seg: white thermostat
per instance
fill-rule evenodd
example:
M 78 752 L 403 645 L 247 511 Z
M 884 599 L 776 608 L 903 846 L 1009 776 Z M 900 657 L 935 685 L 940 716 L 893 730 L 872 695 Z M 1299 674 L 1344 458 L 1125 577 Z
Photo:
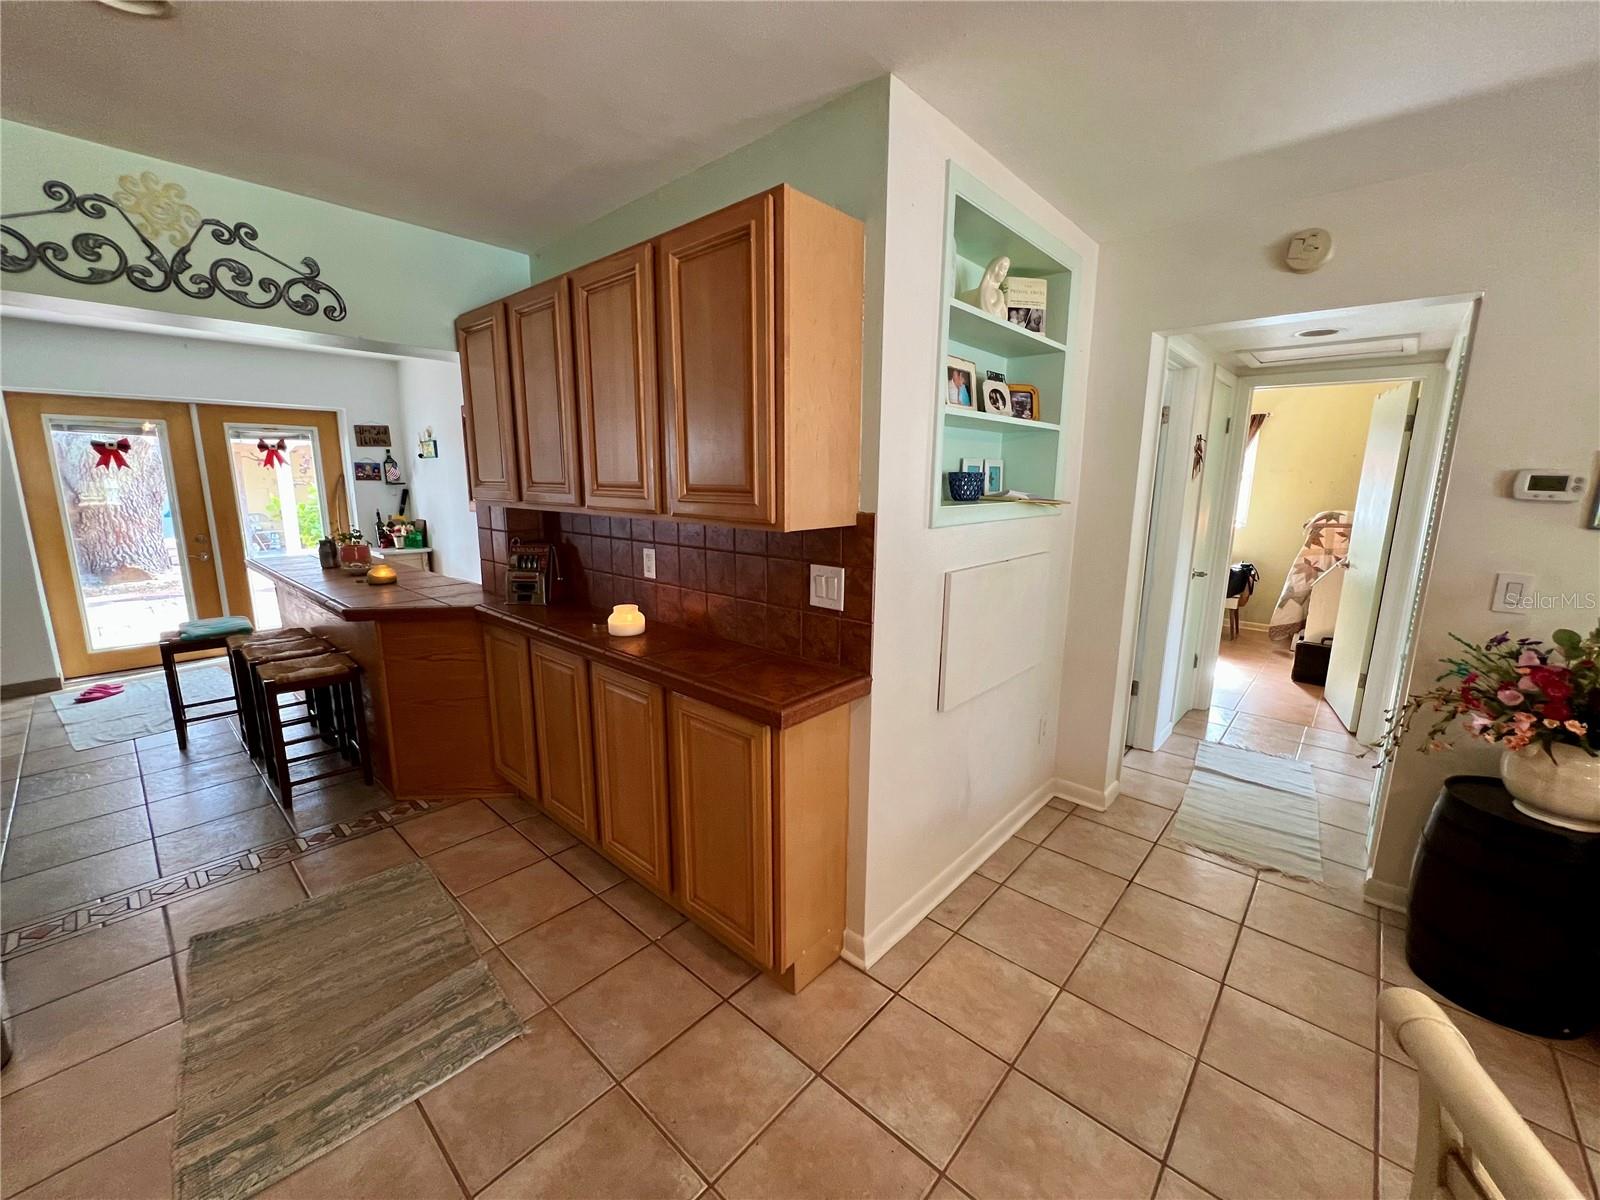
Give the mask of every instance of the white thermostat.
M 1284 251 L 1284 262 L 1289 269 L 1298 273 L 1307 273 L 1317 270 L 1331 257 L 1333 246 L 1332 234 L 1327 230 L 1320 228 L 1307 228 L 1291 234 Z
M 1581 498 L 1587 487 L 1587 477 L 1554 469 L 1524 469 L 1517 472 L 1513 483 L 1512 496 L 1517 499 L 1552 502 L 1575 502 Z

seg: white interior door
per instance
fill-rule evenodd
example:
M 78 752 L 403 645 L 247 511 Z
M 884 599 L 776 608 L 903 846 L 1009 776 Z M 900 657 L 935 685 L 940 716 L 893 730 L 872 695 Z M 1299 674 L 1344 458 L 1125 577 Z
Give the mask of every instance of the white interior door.
M 1406 381 L 1380 394 L 1374 401 L 1353 518 L 1350 544 L 1326 681 L 1325 699 L 1347 728 L 1359 737 L 1362 700 L 1371 653 L 1378 606 L 1388 560 L 1397 498 L 1405 467 L 1417 389 L 1415 381 Z
M 1173 718 L 1180 720 L 1187 711 L 1209 705 L 1217 657 L 1226 585 L 1226 562 L 1232 533 L 1231 520 L 1237 493 L 1239 459 L 1234 455 L 1237 378 L 1220 366 L 1214 372 L 1207 424 L 1207 451 L 1201 482 L 1189 576 L 1184 632 Z

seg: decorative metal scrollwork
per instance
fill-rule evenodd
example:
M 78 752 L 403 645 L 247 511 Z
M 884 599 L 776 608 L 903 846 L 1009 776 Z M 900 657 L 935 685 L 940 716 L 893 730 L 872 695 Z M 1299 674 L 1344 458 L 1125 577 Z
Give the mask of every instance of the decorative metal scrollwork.
M 320 276 L 320 267 L 312 257 L 303 257 L 298 268 L 256 245 L 259 231 L 247 222 L 228 224 L 213 218 L 194 220 L 186 215 L 179 226 L 154 227 L 146 210 L 136 203 L 133 216 L 118 199 L 129 199 L 129 177 L 123 177 L 124 189 L 115 198 L 97 193 L 78 194 L 68 184 L 51 179 L 42 186 L 53 207 L 0 215 L 0 271 L 17 274 L 41 266 L 62 279 L 90 286 L 124 280 L 144 292 L 159 293 L 173 287 L 196 300 L 219 295 L 251 309 L 269 309 L 281 303 L 295 313 L 341 321 L 348 315 L 344 298 Z M 116 239 L 91 229 L 68 238 L 70 249 L 57 241 L 34 241 L 12 225 L 13 221 L 75 213 L 97 222 L 115 214 L 142 244 L 144 261 L 135 261 Z M 193 263 L 194 250 L 214 244 L 255 253 L 291 274 L 286 280 L 259 277 L 241 258 L 221 255 L 205 267 Z M 177 248 L 169 260 L 144 230 L 170 233 Z M 183 191 L 168 187 L 181 200 Z

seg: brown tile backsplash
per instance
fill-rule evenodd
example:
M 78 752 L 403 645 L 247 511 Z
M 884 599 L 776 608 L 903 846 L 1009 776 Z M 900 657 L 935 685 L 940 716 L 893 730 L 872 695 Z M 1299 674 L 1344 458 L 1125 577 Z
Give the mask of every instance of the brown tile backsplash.
M 486 588 L 503 595 L 509 540 L 513 537 L 556 542 L 568 600 L 604 609 L 621 602 L 638 603 L 648 619 L 708 632 L 751 646 L 863 671 L 870 670 L 875 524 L 873 514 L 861 513 L 852 527 L 791 533 L 775 533 L 684 521 L 556 513 L 480 503 L 478 510 L 483 577 Z M 838 614 L 808 606 L 808 563 L 846 566 L 845 611 Z M 656 579 L 644 579 L 643 551 L 655 549 Z

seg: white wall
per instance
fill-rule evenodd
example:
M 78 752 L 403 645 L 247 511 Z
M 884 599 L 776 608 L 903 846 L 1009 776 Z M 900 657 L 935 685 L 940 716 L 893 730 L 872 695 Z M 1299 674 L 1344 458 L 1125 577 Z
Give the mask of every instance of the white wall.
M 1059 649 L 1064 631 L 1075 506 L 1035 519 L 936 529 L 928 525 L 938 372 L 944 359 L 939 337 L 947 160 L 952 159 L 1083 256 L 1081 316 L 1086 325 L 1094 307 L 1096 246 L 1080 229 L 897 79 L 890 92 L 880 436 L 877 440 L 877 550 L 868 808 L 852 812 L 852 833 L 864 879 L 853 891 L 847 946 L 869 961 L 891 945 L 987 853 L 988 844 L 1048 797 L 1054 766 L 1060 688 Z M 1018 614 L 1033 622 L 1046 649 L 1044 663 L 951 712 L 936 710 L 945 572 L 1033 552 L 1048 554 L 1051 583 L 1048 595 L 1023 598 Z M 1067 419 L 1066 497 L 1074 502 L 1082 407 Z M 1082 397 L 1088 377 L 1083 355 L 1072 366 L 1071 392 Z
M 1126 701 L 1122 691 L 1134 633 L 1133 610 L 1147 502 L 1138 474 L 1151 337 L 1156 333 L 1257 317 L 1431 296 L 1484 293 L 1432 567 L 1422 605 L 1412 689 L 1431 683 L 1450 630 L 1475 639 L 1509 627 L 1515 635 L 1544 636 L 1557 626 L 1594 627 L 1600 573 L 1600 535 L 1583 528 L 1584 506 L 1526 504 L 1508 499 L 1509 472 L 1524 466 L 1570 467 L 1593 475 L 1600 438 L 1600 356 L 1594 332 L 1600 325 L 1600 188 L 1592 149 L 1599 134 L 1594 111 L 1573 111 L 1551 126 L 1571 141 L 1565 153 L 1508 144 L 1493 149 L 1505 157 L 1227 216 L 1103 246 L 1090 379 L 1090 401 L 1066 655 L 1067 690 L 1058 758 L 1060 774 L 1084 787 L 1105 787 L 1117 773 Z M 1470 748 L 1427 759 L 1407 749 L 1393 771 L 1373 878 L 1392 897 L 1406 882 L 1415 841 L 1443 775 L 1495 769 L 1492 752 Z M 1532 616 L 1489 613 L 1493 575 L 1500 570 L 1532 572 L 1540 595 L 1575 597 Z M 1275 252 L 1290 231 L 1315 224 L 1332 230 L 1337 253 L 1321 271 L 1307 277 L 1279 267 Z
M 42 590 L 30 538 L 8 425 L 0 419 L 0 594 L 0 680 L 0 684 L 21 685 L 59 679 L 60 669 L 42 601 Z
M 411 488 L 410 511 L 428 521 L 435 571 L 475 583 L 481 580 L 476 513 L 470 509 L 461 415 L 463 397 L 458 364 L 404 358 L 396 363 L 400 417 L 395 455 Z M 421 461 L 417 456 L 417 441 L 430 426 L 439 446 L 439 458 Z

